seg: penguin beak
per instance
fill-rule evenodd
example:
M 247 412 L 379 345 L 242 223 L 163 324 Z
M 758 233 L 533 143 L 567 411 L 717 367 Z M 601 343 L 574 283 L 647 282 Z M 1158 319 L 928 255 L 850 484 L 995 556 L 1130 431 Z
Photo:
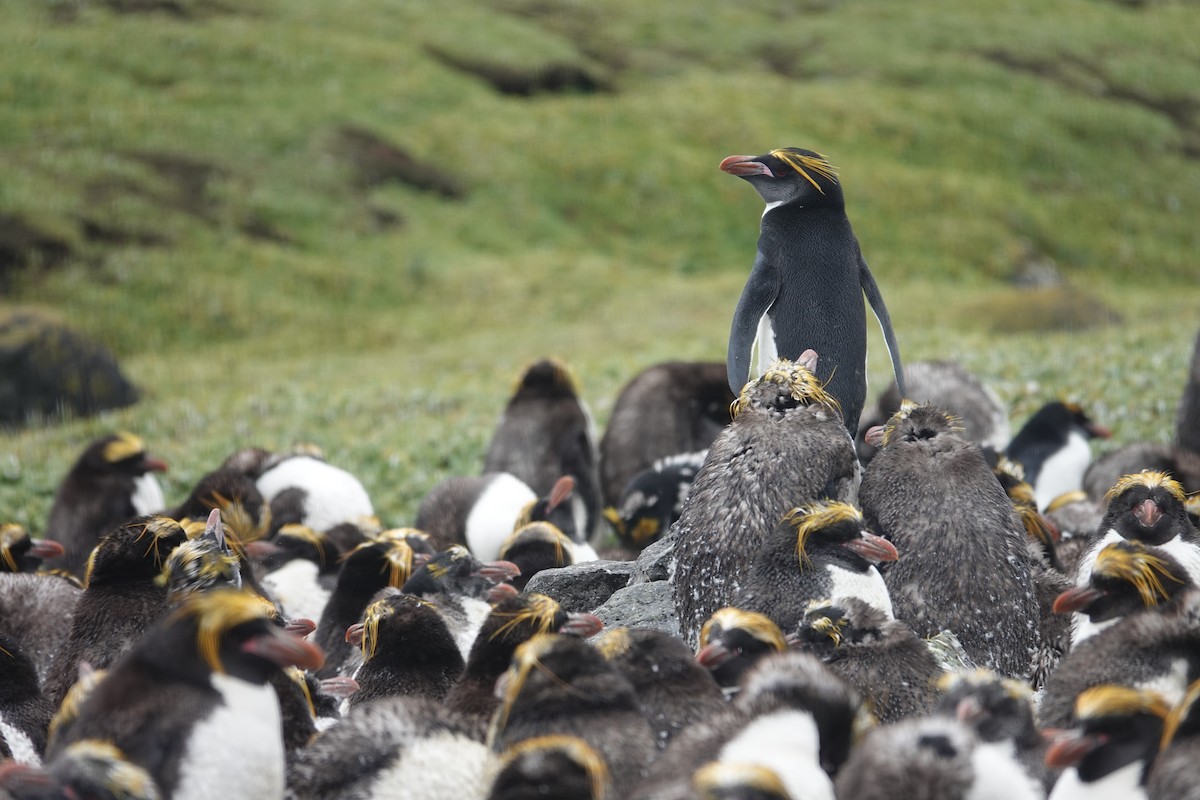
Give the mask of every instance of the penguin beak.
M 364 636 L 365 626 L 361 621 L 348 627 L 345 633 L 344 641 L 356 647 L 360 647 Z
M 569 614 L 567 622 L 560 628 L 559 632 L 583 638 L 587 638 L 600 632 L 604 626 L 603 620 L 589 613 L 574 612 Z
M 168 465 L 165 461 L 147 455 L 143 458 L 142 465 L 146 471 L 168 471 Z
M 348 698 L 358 691 L 360 687 L 356 680 L 348 676 L 338 676 L 324 679 L 319 682 L 319 692 L 323 695 L 339 699 L 344 699 Z
M 1045 762 L 1047 766 L 1057 769 L 1064 769 L 1075 765 L 1087 755 L 1107 742 L 1107 737 L 1096 734 L 1071 733 L 1066 737 L 1058 740 L 1051 744 L 1045 753 Z
M 696 655 L 696 661 L 702 666 L 710 670 L 714 670 L 726 663 L 736 656 L 737 652 L 718 642 L 713 642 L 702 648 Z
M 266 632 L 249 639 L 241 645 L 242 652 L 250 653 L 273 663 L 282 668 L 297 666 L 303 669 L 318 669 L 324 664 L 324 653 L 318 646 L 285 632 L 281 629 L 272 627 Z
M 757 161 L 754 156 L 732 155 L 720 161 L 719 168 L 725 172 L 740 177 L 748 177 L 758 175 L 770 177 L 775 177 L 770 169 L 764 163 Z
M 1104 595 L 1104 593 L 1091 587 L 1076 587 L 1060 593 L 1054 601 L 1052 609 L 1055 614 L 1062 614 L 1082 611 Z
M 1154 526 L 1160 520 L 1163 515 L 1161 510 L 1157 504 L 1151 499 L 1147 499 L 1133 510 L 1134 515 L 1142 526 L 1149 528 Z
M 971 725 L 977 720 L 984 716 L 984 710 L 977 699 L 972 697 L 966 697 L 960 700 L 956 708 L 956 717 L 958 721 L 966 725 Z
M 486 578 L 495 582 L 499 583 L 521 575 L 520 569 L 516 564 L 506 561 L 494 561 L 485 563 L 482 567 L 475 571 L 475 575 Z
M 1110 439 L 1113 435 L 1111 429 L 1103 425 L 1091 422 L 1085 428 L 1086 432 L 1093 438 Z
M 56 541 L 48 539 L 34 540 L 28 552 L 32 556 L 44 560 L 55 558 L 62 556 L 65 551 L 63 545 Z
M 862 531 L 859 538 L 846 542 L 843 546 L 869 561 L 874 562 L 889 562 L 898 560 L 899 553 L 892 543 L 882 537 L 873 534 L 866 531 Z
M 317 628 L 316 624 L 313 620 L 305 618 L 296 618 L 286 622 L 284 626 L 284 631 L 292 635 L 303 639 L 312 633 Z
M 877 448 L 882 447 L 884 440 L 885 427 L 881 425 L 877 425 L 868 429 L 864 435 L 864 441 L 869 445 Z
M 511 597 L 515 597 L 519 595 L 519 591 L 516 587 L 509 583 L 499 583 L 488 590 L 487 597 L 488 602 L 494 604 L 501 602 L 506 599 Z

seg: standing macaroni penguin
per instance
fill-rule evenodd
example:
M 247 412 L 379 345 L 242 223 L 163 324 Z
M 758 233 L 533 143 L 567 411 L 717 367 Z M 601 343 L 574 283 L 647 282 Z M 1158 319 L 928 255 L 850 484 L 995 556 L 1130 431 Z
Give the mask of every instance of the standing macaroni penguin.
M 782 148 L 760 156 L 729 156 L 720 163 L 721 170 L 749 181 L 765 201 L 755 262 L 734 314 L 728 348 L 727 364 L 729 384 L 735 395 L 745 383 L 761 375 L 776 357 L 795 359 L 806 349 L 815 349 L 821 358 L 818 378 L 840 403 L 850 435 L 855 435 L 866 392 L 866 323 L 862 296 L 864 292 L 883 331 L 901 396 L 906 394 L 899 351 L 884 300 L 863 257 L 845 210 L 844 199 L 834 169 L 821 154 L 797 148 Z

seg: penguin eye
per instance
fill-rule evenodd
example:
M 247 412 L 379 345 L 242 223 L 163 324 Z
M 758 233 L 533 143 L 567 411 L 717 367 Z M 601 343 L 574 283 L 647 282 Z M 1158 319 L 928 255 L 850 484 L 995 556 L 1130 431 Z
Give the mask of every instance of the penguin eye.
M 921 747 L 930 750 L 940 758 L 947 759 L 953 759 L 957 754 L 957 750 L 946 736 L 942 735 L 927 735 L 921 737 L 917 743 Z
M 937 432 L 928 428 L 919 428 L 908 432 L 905 437 L 906 441 L 910 442 L 935 438 Z

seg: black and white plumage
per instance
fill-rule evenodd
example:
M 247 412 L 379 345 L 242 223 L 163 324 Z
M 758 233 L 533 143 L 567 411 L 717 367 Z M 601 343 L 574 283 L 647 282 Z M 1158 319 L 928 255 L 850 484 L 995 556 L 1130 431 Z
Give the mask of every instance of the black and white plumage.
M 9 573 L 36 572 L 45 561 L 61 556 L 65 550 L 60 543 L 47 539 L 33 540 L 23 526 L 15 523 L 0 524 L 0 573 Z
M 186 519 L 205 520 L 213 510 L 220 510 L 224 524 L 239 543 L 244 544 L 264 538 L 272 528 L 270 507 L 251 477 L 233 469 L 219 469 L 206 474 L 196 483 L 183 503 L 168 510 L 162 515 L 181 521 Z
M 11 758 L 19 763 L 39 765 L 46 748 L 48 729 L 54 708 L 42 694 L 35 665 L 11 636 L 0 633 L 0 759 Z
M 740 685 L 743 675 L 761 659 L 769 654 L 785 652 L 788 648 L 787 639 L 779 627 L 767 615 L 734 607 L 726 607 L 716 611 L 702 626 L 698 644 L 697 661 L 711 672 L 718 685 L 727 690 L 734 690 Z
M 1056 497 L 1082 487 L 1084 475 L 1092 460 L 1090 441 L 1095 438 L 1110 438 L 1112 433 L 1109 429 L 1093 421 L 1078 404 L 1059 401 L 1053 401 L 1044 405 L 1028 419 L 1009 443 L 1005 451 L 1008 458 L 1022 466 L 1025 478 L 1034 488 L 1039 510 L 1044 510 Z
M 849 433 L 854 437 L 865 400 L 867 340 L 864 294 L 881 326 L 902 395 L 906 394 L 903 369 L 889 314 L 846 215 L 844 197 L 834 169 L 824 157 L 814 151 L 788 147 L 758 156 L 730 156 L 721 161 L 719 169 L 747 180 L 766 202 L 754 265 L 738 303 L 731 327 L 727 360 L 729 387 L 736 393 L 767 370 L 776 358 L 795 359 L 810 348 L 821 354 L 817 378 L 838 401 Z
M 654 466 L 657 461 L 680 454 L 704 451 L 729 422 L 728 410 L 736 395 L 729 389 L 725 362 L 675 362 L 656 363 L 641 371 L 624 385 L 617 396 L 600 444 L 600 471 L 605 503 L 620 506 L 619 498 L 634 476 Z
M 336 582 L 342 555 L 327 535 L 299 524 L 290 524 L 282 527 L 269 543 L 256 543 L 254 549 L 264 554 L 255 561 L 261 573 L 260 584 L 269 597 L 278 604 L 284 617 L 319 620 Z
M 1030 777 L 1016 759 L 1003 752 L 982 745 L 969 727 L 952 717 L 929 716 L 907 719 L 869 731 L 837 776 L 838 797 L 862 800 L 888 800 L 901 797 L 916 800 L 1044 800 L 1045 792 L 1039 781 Z
M 408 800 L 476 800 L 482 798 L 490 755 L 486 746 L 472 737 L 471 726 L 439 702 L 419 697 L 388 697 L 358 706 L 304 750 L 288 770 L 288 797 L 294 800 L 381 800 L 394 798 Z
M 538 495 L 547 495 L 562 476 L 570 476 L 575 481 L 571 502 L 577 522 L 572 535 L 577 541 L 586 542 L 596 530 L 602 509 L 595 428 L 591 415 L 582 399 L 577 382 L 565 364 L 554 359 L 543 359 L 533 364 L 524 372 L 495 429 L 485 457 L 483 473 L 508 472 L 522 480 Z
M 1158 750 L 1163 727 L 1171 707 L 1156 692 L 1115 684 L 1106 684 L 1091 688 L 1079 695 L 1074 706 L 1073 729 L 1055 740 L 1046 754 L 1046 764 L 1063 771 L 1050 794 L 1050 800 L 1087 800 L 1091 798 L 1131 800 L 1144 800 L 1146 776 Z
M 184 800 L 191 798 L 266 798 L 283 796 L 284 762 L 279 705 L 275 692 L 268 682 L 270 676 L 291 665 L 312 669 L 320 665 L 320 649 L 284 631 L 268 619 L 270 603 L 248 594 L 226 588 L 198 594 L 152 630 L 97 684 L 80 705 L 78 718 L 55 740 L 47 759 L 51 761 L 71 743 L 96 738 L 115 744 L 130 761 L 148 772 L 166 796 Z
M 635 552 L 658 540 L 680 516 L 691 485 L 707 454 L 707 449 L 691 453 L 683 453 L 658 460 L 650 467 L 635 474 L 621 491 L 619 499 L 604 512 L 624 546 Z
M 957 435 L 952 417 L 935 408 L 905 403 L 884 429 L 871 435 L 881 447 L 866 469 L 860 492 L 861 506 L 870 529 L 892 541 L 903 556 L 883 572 L 897 618 L 906 621 L 918 636 L 929 637 L 945 629 L 953 632 L 974 662 L 1009 677 L 1028 677 L 1041 644 L 1039 607 L 1032 576 L 1033 560 L 1025 544 L 1026 533 L 1010 501 L 976 446 Z
M 792 509 L 763 541 L 747 576 L 734 598 L 734 607 L 765 614 L 785 632 L 793 632 L 803 619 L 810 603 L 827 601 L 836 605 L 850 598 L 857 598 L 878 609 L 888 620 L 894 616 L 887 587 L 875 564 L 897 560 L 898 552 L 891 543 L 867 530 L 861 512 L 852 505 L 839 502 L 818 502 Z
M 681 517 L 672 529 L 675 536 L 673 590 L 680 630 L 694 647 L 703 624 L 718 608 L 731 605 L 764 539 L 788 510 L 804 503 L 825 499 L 854 502 L 861 473 L 851 440 L 844 427 L 835 401 L 827 394 L 808 365 L 816 361 L 816 354 L 808 353 L 804 363 L 781 361 L 744 388 L 733 409 L 734 419 L 713 444 L 689 492 Z
M 149 455 L 141 438 L 129 433 L 117 433 L 94 440 L 84 451 L 58 486 L 46 525 L 46 535 L 64 546 L 63 555 L 46 561 L 47 568 L 65 570 L 81 577 L 89 555 L 101 537 L 133 517 L 160 512 L 165 506 L 162 490 L 152 473 L 167 469 L 166 463 Z
M 697 663 L 691 650 L 679 638 L 660 630 L 616 628 L 607 630 L 597 643 L 597 648 L 606 659 L 618 668 L 634 687 L 638 705 L 655 733 L 656 741 L 660 749 L 666 747 L 673 737 L 696 721 L 705 719 L 723 710 L 726 705 L 723 693 L 708 669 Z
M 512 578 L 512 586 L 523 591 L 530 578 L 545 569 L 555 569 L 573 565 L 576 561 L 577 549 L 575 543 L 550 522 L 530 522 L 516 530 L 505 540 L 499 551 L 498 558 L 515 565 L 521 572 Z
M 1177 405 L 1176 416 L 1176 433 L 1173 441 L 1178 448 L 1200 455 L 1200 333 L 1198 333 L 1194 344 L 1186 382 Z
M 492 719 L 488 734 L 488 746 L 499 754 L 524 740 L 552 734 L 571 735 L 584 740 L 604 758 L 614 779 L 614 797 L 626 797 L 643 776 L 657 750 L 653 732 L 637 705 L 634 689 L 628 680 L 593 647 L 577 637 L 558 634 L 540 634 L 519 646 L 501 684 L 503 699 Z
M 84 660 L 96 668 L 108 667 L 138 642 L 149 627 L 168 613 L 167 588 L 156 581 L 170 552 L 187 540 L 183 527 L 166 517 L 144 516 L 131 521 L 106 535 L 93 552 L 87 568 L 87 586 L 75 606 L 68 636 L 55 660 L 44 686 L 46 696 L 57 705 L 76 679 L 78 666 Z
M 910 362 L 904 366 L 907 393 L 902 396 L 894 380 L 878 397 L 874 408 L 866 410 L 860 420 L 857 441 L 860 457 L 866 464 L 874 454 L 875 448 L 864 441 L 863 436 L 872 426 L 884 424 L 899 408 L 904 399 L 945 409 L 960 420 L 962 436 L 977 445 L 985 452 L 1002 452 L 1011 438 L 1008 408 L 990 387 L 966 369 L 960 362 L 952 360 Z
M 796 648 L 816 656 L 835 674 L 860 691 L 875 717 L 883 724 L 932 711 L 938 699 L 937 681 L 945 674 L 922 639 L 918 638 L 904 622 L 890 618 L 878 609 L 854 597 L 847 597 L 837 604 L 815 605 L 809 609 L 794 636 Z
M 374 516 L 374 508 L 368 492 L 359 479 L 347 471 L 331 464 L 318 455 L 303 452 L 277 459 L 256 478 L 256 487 L 269 505 L 272 529 L 276 530 L 286 524 L 301 524 L 323 533 L 341 524 L 352 523 Z

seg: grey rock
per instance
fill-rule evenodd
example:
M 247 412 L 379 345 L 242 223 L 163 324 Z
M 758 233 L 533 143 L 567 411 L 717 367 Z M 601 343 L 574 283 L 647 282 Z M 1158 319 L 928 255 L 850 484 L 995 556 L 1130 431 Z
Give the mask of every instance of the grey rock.
M 634 563 L 634 567 L 629 585 L 659 581 L 669 580 L 669 566 L 674 553 L 676 537 L 670 531 L 667 535 L 643 549 Z
M 554 598 L 567 612 L 590 612 L 607 601 L 613 593 L 627 585 L 634 568 L 634 562 L 601 560 L 588 562 L 561 568 L 541 570 L 532 577 L 526 586 L 526 591 L 544 594 Z
M 632 584 L 614 593 L 607 602 L 592 612 L 604 622 L 606 628 L 624 627 L 633 628 L 651 628 L 661 630 L 676 636 L 681 636 L 677 617 L 675 612 L 672 588 L 667 580 Z

